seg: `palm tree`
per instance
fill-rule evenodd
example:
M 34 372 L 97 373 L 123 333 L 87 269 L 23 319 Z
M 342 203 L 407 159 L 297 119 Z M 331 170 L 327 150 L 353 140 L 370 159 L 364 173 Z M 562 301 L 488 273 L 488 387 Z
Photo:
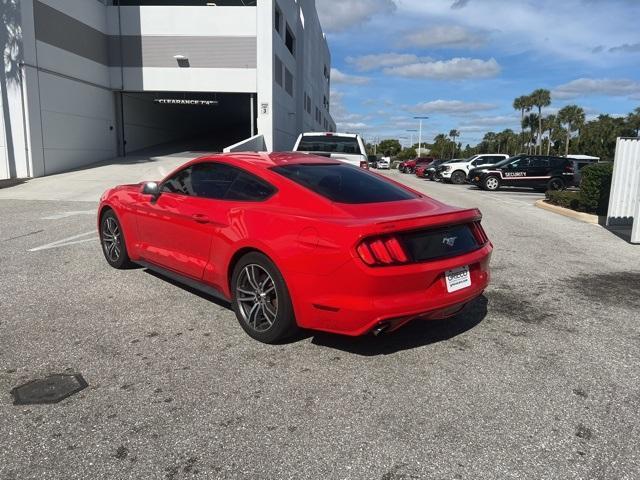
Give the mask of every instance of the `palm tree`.
M 547 143 L 547 149 L 546 156 L 550 155 L 551 141 L 552 131 L 557 123 L 557 117 L 554 115 L 549 115 L 543 119 L 542 124 L 542 132 L 548 132 Z M 542 150 L 542 144 L 541 147 Z
M 525 116 L 522 123 L 522 128 L 525 129 L 529 128 L 530 132 L 529 138 L 527 142 L 527 153 L 531 154 L 531 145 L 533 141 L 534 137 L 534 133 L 537 128 L 539 123 L 538 119 L 538 115 L 534 113 Z
M 540 148 L 540 155 L 542 152 L 542 107 L 548 107 L 551 103 L 551 95 L 549 90 L 543 89 L 536 89 L 530 96 L 531 101 L 532 105 L 538 108 L 538 121 L 537 144 Z
M 460 132 L 456 129 L 452 129 L 449 133 L 449 135 L 453 140 L 453 147 L 452 154 L 451 158 L 453 159 L 455 155 L 457 146 L 456 139 L 460 136 Z
M 522 142 L 521 149 L 525 148 L 524 147 L 524 118 L 525 112 L 529 112 L 531 108 L 531 100 L 529 96 L 520 96 L 515 99 L 513 103 L 513 108 L 521 112 L 521 136 Z
M 569 145 L 572 133 L 580 128 L 584 124 L 585 118 L 585 114 L 583 109 L 576 105 L 567 105 L 558 112 L 558 117 L 559 121 L 566 129 L 566 133 L 565 156 L 568 156 L 569 150 Z
M 0 28 L 0 46 L 3 60 L 0 66 L 0 85 L 5 133 L 7 155 L 9 163 L 9 178 L 16 178 L 15 153 L 11 124 L 8 95 L 8 83 L 20 84 L 21 76 L 19 65 L 22 60 L 22 52 L 21 47 L 22 39 L 20 5 L 20 0 L 0 0 L 0 17 L 3 24 Z

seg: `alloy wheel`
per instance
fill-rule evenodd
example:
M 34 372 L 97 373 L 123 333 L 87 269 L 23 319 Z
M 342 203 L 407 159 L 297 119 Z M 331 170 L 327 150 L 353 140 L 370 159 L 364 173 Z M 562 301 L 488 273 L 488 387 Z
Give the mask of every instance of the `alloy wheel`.
M 498 180 L 494 177 L 491 177 L 486 180 L 486 187 L 490 190 L 495 190 L 498 188 L 499 184 Z
M 238 304 L 240 314 L 245 323 L 252 329 L 258 332 L 264 332 L 270 329 L 276 320 L 278 312 L 278 296 L 275 283 L 270 274 L 262 267 L 256 264 L 250 264 L 244 267 L 237 279 L 235 297 Z
M 117 262 L 120 257 L 122 249 L 122 237 L 119 226 L 115 219 L 109 216 L 104 219 L 102 233 L 102 241 L 104 250 L 110 261 Z

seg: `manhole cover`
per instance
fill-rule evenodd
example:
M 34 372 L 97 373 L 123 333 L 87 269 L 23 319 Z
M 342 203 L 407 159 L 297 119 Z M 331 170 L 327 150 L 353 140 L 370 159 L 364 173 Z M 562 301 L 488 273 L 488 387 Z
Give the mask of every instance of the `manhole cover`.
M 43 379 L 35 380 L 14 388 L 10 392 L 14 399 L 13 405 L 46 404 L 56 403 L 86 388 L 88 384 L 80 374 L 54 374 Z

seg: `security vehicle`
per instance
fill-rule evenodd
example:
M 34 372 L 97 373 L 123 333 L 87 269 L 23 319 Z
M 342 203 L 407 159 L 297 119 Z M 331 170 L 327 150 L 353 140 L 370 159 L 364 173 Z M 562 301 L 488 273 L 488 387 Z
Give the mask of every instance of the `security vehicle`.
M 398 168 L 401 173 L 408 173 L 413 174 L 418 166 L 423 165 L 427 165 L 434 161 L 434 157 L 422 157 L 403 161 L 399 164 Z
M 485 290 L 489 281 L 489 262 L 493 247 L 482 227 L 480 211 L 449 206 L 377 174 L 327 157 L 295 153 L 231 153 L 203 157 L 182 165 L 161 181 L 117 186 L 101 195 L 97 221 L 103 254 L 111 267 L 123 269 L 136 264 L 231 303 L 241 327 L 253 338 L 266 343 L 277 342 L 293 334 L 298 327 L 351 335 L 390 332 L 415 319 L 440 319 L 453 316 Z
M 551 190 L 561 190 L 568 186 L 574 185 L 574 169 L 571 159 L 562 157 L 521 155 L 507 159 L 495 165 L 476 168 L 470 171 L 467 180 L 485 190 L 493 191 L 497 190 L 502 186 L 512 186 L 532 188 L 542 191 Z
M 331 158 L 360 167 L 369 169 L 369 161 L 364 144 L 361 137 L 357 134 L 326 132 L 308 132 L 300 134 L 296 142 L 293 150 L 297 152 L 309 153 Z
M 421 176 L 428 179 L 432 181 L 436 181 L 436 174 L 437 168 L 441 166 L 450 162 L 454 162 L 457 160 L 436 160 L 430 164 L 423 169 L 422 175 L 418 175 L 418 172 L 416 172 L 416 175 Z
M 505 154 L 479 154 L 457 162 L 453 162 L 453 161 L 441 166 L 438 170 L 438 177 L 446 182 L 450 182 L 456 184 L 464 184 L 467 178 L 468 172 L 473 168 L 483 165 L 494 164 L 500 161 L 507 159 L 509 156 Z

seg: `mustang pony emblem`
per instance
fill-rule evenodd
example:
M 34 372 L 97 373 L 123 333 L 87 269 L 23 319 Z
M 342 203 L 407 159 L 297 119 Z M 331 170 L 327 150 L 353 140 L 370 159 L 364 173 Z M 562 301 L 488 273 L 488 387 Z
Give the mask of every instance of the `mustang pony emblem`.
M 453 247 L 457 238 L 456 236 L 451 236 L 453 237 L 444 237 L 442 240 L 442 244 L 444 244 L 448 246 L 449 247 Z

